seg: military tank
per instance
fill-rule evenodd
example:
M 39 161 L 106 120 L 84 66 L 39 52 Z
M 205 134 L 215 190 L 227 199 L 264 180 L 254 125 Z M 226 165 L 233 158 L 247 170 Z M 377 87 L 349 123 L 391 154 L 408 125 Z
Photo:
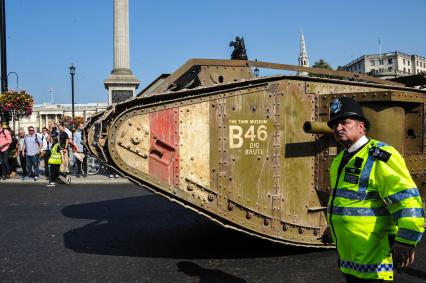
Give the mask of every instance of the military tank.
M 111 105 L 108 109 L 91 117 L 85 125 L 86 145 L 92 154 L 133 182 L 147 189 L 198 213 L 221 225 L 258 237 L 285 244 L 309 247 L 329 248 L 333 247 L 326 237 L 326 207 L 331 188 L 329 184 L 329 169 L 331 162 L 341 149 L 335 142 L 326 123 L 329 117 L 329 105 L 334 98 L 349 96 L 360 102 L 371 125 L 369 136 L 393 145 L 403 154 L 409 169 L 424 199 L 426 190 L 426 91 L 360 74 L 256 61 L 232 60 L 191 59 L 171 75 L 162 75 L 142 91 L 139 96 L 124 102 Z M 305 75 L 288 75 L 258 76 L 258 70 L 263 68 L 296 71 Z

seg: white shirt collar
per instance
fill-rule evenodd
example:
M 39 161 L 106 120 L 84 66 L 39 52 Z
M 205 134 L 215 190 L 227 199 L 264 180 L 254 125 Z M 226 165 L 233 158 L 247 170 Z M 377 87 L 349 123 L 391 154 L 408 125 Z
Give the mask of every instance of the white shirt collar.
M 363 136 L 348 149 L 348 152 L 351 153 L 357 150 L 367 143 L 368 143 L 369 140 L 365 135 Z

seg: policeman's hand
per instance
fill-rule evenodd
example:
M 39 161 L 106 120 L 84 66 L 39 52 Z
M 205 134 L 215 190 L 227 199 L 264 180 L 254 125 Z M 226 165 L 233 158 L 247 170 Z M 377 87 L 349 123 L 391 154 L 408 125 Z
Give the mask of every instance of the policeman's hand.
M 325 243 L 330 244 L 328 243 L 332 243 L 332 238 L 331 231 L 329 226 L 327 226 L 323 233 L 323 234 L 320 239 Z
M 413 247 L 403 245 L 396 242 L 393 246 L 392 248 L 392 252 L 394 264 L 397 268 L 404 268 L 413 263 L 415 258 L 415 248 Z

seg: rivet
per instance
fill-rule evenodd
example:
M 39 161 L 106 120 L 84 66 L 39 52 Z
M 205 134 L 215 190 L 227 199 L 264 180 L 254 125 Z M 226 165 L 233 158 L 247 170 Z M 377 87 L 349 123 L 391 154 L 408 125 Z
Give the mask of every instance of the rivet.
M 235 205 L 231 202 L 229 202 L 228 205 L 228 210 L 231 211 L 233 210 L 234 206 Z
M 247 220 L 248 219 L 251 219 L 253 215 L 254 214 L 250 211 L 248 211 L 246 215 Z

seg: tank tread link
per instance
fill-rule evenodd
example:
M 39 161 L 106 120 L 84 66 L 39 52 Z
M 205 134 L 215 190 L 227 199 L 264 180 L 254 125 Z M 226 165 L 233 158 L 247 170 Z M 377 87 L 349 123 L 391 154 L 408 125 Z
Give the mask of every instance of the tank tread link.
M 94 115 L 86 124 L 87 146 L 91 153 L 132 181 L 183 206 L 199 213 L 224 226 L 272 241 L 299 246 L 328 248 L 333 247 L 325 233 L 327 225 L 325 211 L 330 190 L 328 172 L 332 160 L 341 149 L 334 141 L 329 128 L 324 124 L 328 119 L 329 106 L 334 97 L 351 96 L 360 102 L 371 125 L 370 136 L 393 145 L 401 152 L 424 199 L 426 190 L 426 112 L 426 91 L 407 87 L 400 84 L 350 73 L 254 61 L 193 59 L 171 75 L 163 75 L 144 90 L 140 96 L 109 107 L 106 111 Z M 332 77 L 278 75 L 266 77 L 255 77 L 252 71 L 252 67 L 266 67 L 291 70 Z

